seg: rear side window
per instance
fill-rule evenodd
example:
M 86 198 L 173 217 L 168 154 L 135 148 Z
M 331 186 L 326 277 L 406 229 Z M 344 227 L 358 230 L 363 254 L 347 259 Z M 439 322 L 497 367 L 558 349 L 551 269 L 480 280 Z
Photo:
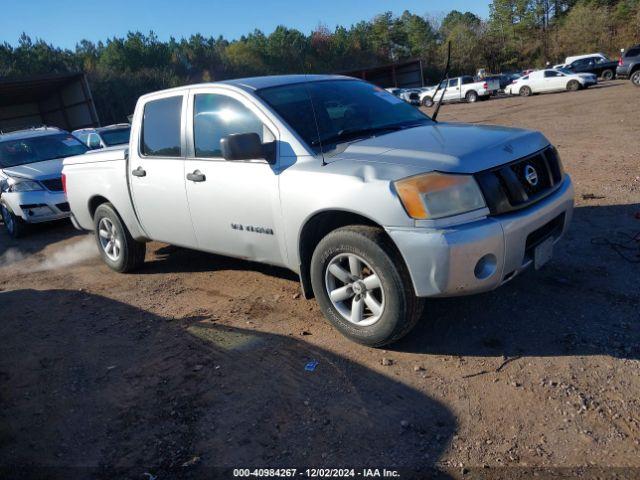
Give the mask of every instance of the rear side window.
M 639 56 L 640 54 L 640 47 L 635 47 L 630 49 L 626 52 L 625 57 L 632 57 Z
M 469 76 L 464 76 L 466 77 L 462 77 L 462 83 L 463 85 L 470 84 L 474 83 L 474 79 L 473 78 Z
M 141 142 L 142 146 L 141 150 L 143 155 L 155 157 L 181 157 L 181 113 L 183 96 L 176 96 L 148 102 L 144 108 Z
M 239 101 L 228 96 L 217 94 L 199 94 L 195 96 L 194 111 L 194 143 L 196 157 L 222 158 L 220 142 L 225 137 L 232 134 L 257 133 L 263 142 L 271 142 L 274 138 L 255 114 Z

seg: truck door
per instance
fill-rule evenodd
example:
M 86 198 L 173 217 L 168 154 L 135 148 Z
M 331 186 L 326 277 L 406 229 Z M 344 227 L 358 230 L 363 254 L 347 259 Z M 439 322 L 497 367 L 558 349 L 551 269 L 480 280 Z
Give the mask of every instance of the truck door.
M 220 142 L 226 135 L 256 132 L 264 143 L 276 144 L 277 130 L 260 108 L 240 93 L 220 88 L 205 87 L 191 90 L 189 101 L 188 139 L 189 154 L 185 164 L 187 177 L 186 186 L 191 215 L 199 249 L 211 252 L 280 265 L 284 264 L 285 253 L 281 252 L 278 240 L 284 233 L 278 222 L 281 217 L 280 212 L 277 166 L 263 159 L 240 161 L 227 161 L 222 156 Z
M 170 93 L 149 101 L 144 105 L 142 114 L 133 123 L 140 127 L 132 132 L 132 136 L 137 135 L 131 143 L 128 167 L 129 182 L 136 213 L 144 229 L 152 239 L 186 247 L 196 247 L 196 241 L 189 212 L 185 187 L 184 160 L 185 144 L 183 123 L 182 119 L 186 112 L 186 95 Z
M 444 101 L 457 101 L 461 99 L 461 86 L 458 78 L 450 79 L 448 84 L 447 89 L 444 95 Z

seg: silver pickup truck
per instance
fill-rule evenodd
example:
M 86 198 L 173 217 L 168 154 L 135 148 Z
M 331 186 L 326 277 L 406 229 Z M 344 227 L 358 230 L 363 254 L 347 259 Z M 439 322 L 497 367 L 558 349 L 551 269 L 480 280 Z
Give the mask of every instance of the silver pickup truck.
M 155 240 L 194 249 L 286 267 L 298 273 L 305 298 L 315 296 L 328 320 L 343 334 L 360 343 L 377 347 L 395 341 L 408 332 L 421 316 L 425 298 L 471 294 L 495 289 L 531 265 L 539 268 L 552 257 L 553 248 L 569 224 L 573 207 L 573 188 L 554 147 L 538 132 L 510 128 L 435 122 L 418 109 L 368 82 L 340 76 L 298 75 L 251 78 L 182 87 L 145 95 L 137 101 L 128 149 L 92 152 L 65 160 L 63 173 L 74 224 L 79 228 L 94 231 L 104 261 L 115 271 L 127 272 L 143 265 L 146 241 Z

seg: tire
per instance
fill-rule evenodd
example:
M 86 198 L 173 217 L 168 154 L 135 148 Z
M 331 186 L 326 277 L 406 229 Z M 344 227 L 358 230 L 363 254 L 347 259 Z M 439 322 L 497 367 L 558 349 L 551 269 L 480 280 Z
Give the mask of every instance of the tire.
M 607 69 L 603 71 L 601 75 L 602 80 L 607 81 L 613 80 L 615 75 L 615 74 L 612 69 Z
M 1 215 L 6 229 L 8 234 L 13 238 L 17 239 L 22 237 L 26 234 L 28 229 L 28 225 L 20 218 L 15 215 L 4 203 L 0 203 L 0 215 Z
M 530 87 L 528 86 L 522 86 L 519 91 L 519 95 L 523 97 L 528 97 L 532 95 L 532 91 Z
M 96 210 L 94 217 L 94 230 L 99 251 L 105 263 L 113 270 L 123 273 L 132 271 L 140 267 L 144 262 L 146 247 L 145 243 L 134 240 L 114 208 L 111 203 L 103 203 Z
M 434 103 L 432 98 L 427 96 L 423 98 L 421 104 L 425 107 L 432 107 Z
M 349 226 L 332 231 L 319 242 L 313 254 L 311 262 L 311 282 L 314 293 L 325 316 L 343 335 L 355 342 L 372 347 L 379 347 L 397 341 L 412 329 L 421 315 L 424 301 L 415 296 L 410 277 L 401 257 L 392 243 L 381 229 L 368 226 Z M 331 299 L 328 291 L 343 293 Z M 357 267 L 351 263 L 355 258 Z M 356 310 L 354 321 L 350 320 Z M 337 269 L 338 275 L 333 274 Z
M 631 74 L 630 79 L 631 83 L 638 87 L 640 87 L 640 69 L 638 70 L 637 70 Z
M 478 100 L 478 96 L 477 92 L 473 91 L 469 91 L 465 96 L 466 101 L 469 103 L 474 103 Z
M 570 80 L 567 84 L 567 90 L 572 91 L 578 91 L 580 88 L 581 87 L 579 82 L 576 80 Z

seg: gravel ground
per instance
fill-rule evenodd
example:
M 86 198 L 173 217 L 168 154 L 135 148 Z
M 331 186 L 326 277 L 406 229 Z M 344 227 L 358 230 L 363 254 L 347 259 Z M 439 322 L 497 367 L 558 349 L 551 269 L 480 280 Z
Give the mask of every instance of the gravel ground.
M 541 130 L 559 148 L 564 166 L 575 182 L 577 207 L 570 232 L 557 247 L 553 261 L 540 271 L 529 271 L 494 292 L 471 297 L 430 301 L 420 325 L 405 339 L 388 350 L 369 349 L 345 340 L 326 323 L 314 301 L 301 299 L 295 276 L 287 271 L 153 243 L 149 245 L 146 266 L 136 274 L 122 275 L 110 271 L 98 258 L 93 237 L 74 231 L 67 223 L 37 228 L 30 236 L 17 242 L 0 232 L 0 470 L 6 478 L 42 477 L 41 466 L 53 477 L 150 478 L 225 476 L 211 467 L 252 467 L 320 466 L 395 467 L 453 477 L 515 478 L 531 474 L 640 477 L 640 249 L 630 237 L 640 232 L 640 140 L 638 136 L 639 89 L 624 81 L 614 81 L 585 91 L 442 106 L 440 120 L 516 126 Z M 306 363 L 317 360 L 315 371 L 304 370 Z

